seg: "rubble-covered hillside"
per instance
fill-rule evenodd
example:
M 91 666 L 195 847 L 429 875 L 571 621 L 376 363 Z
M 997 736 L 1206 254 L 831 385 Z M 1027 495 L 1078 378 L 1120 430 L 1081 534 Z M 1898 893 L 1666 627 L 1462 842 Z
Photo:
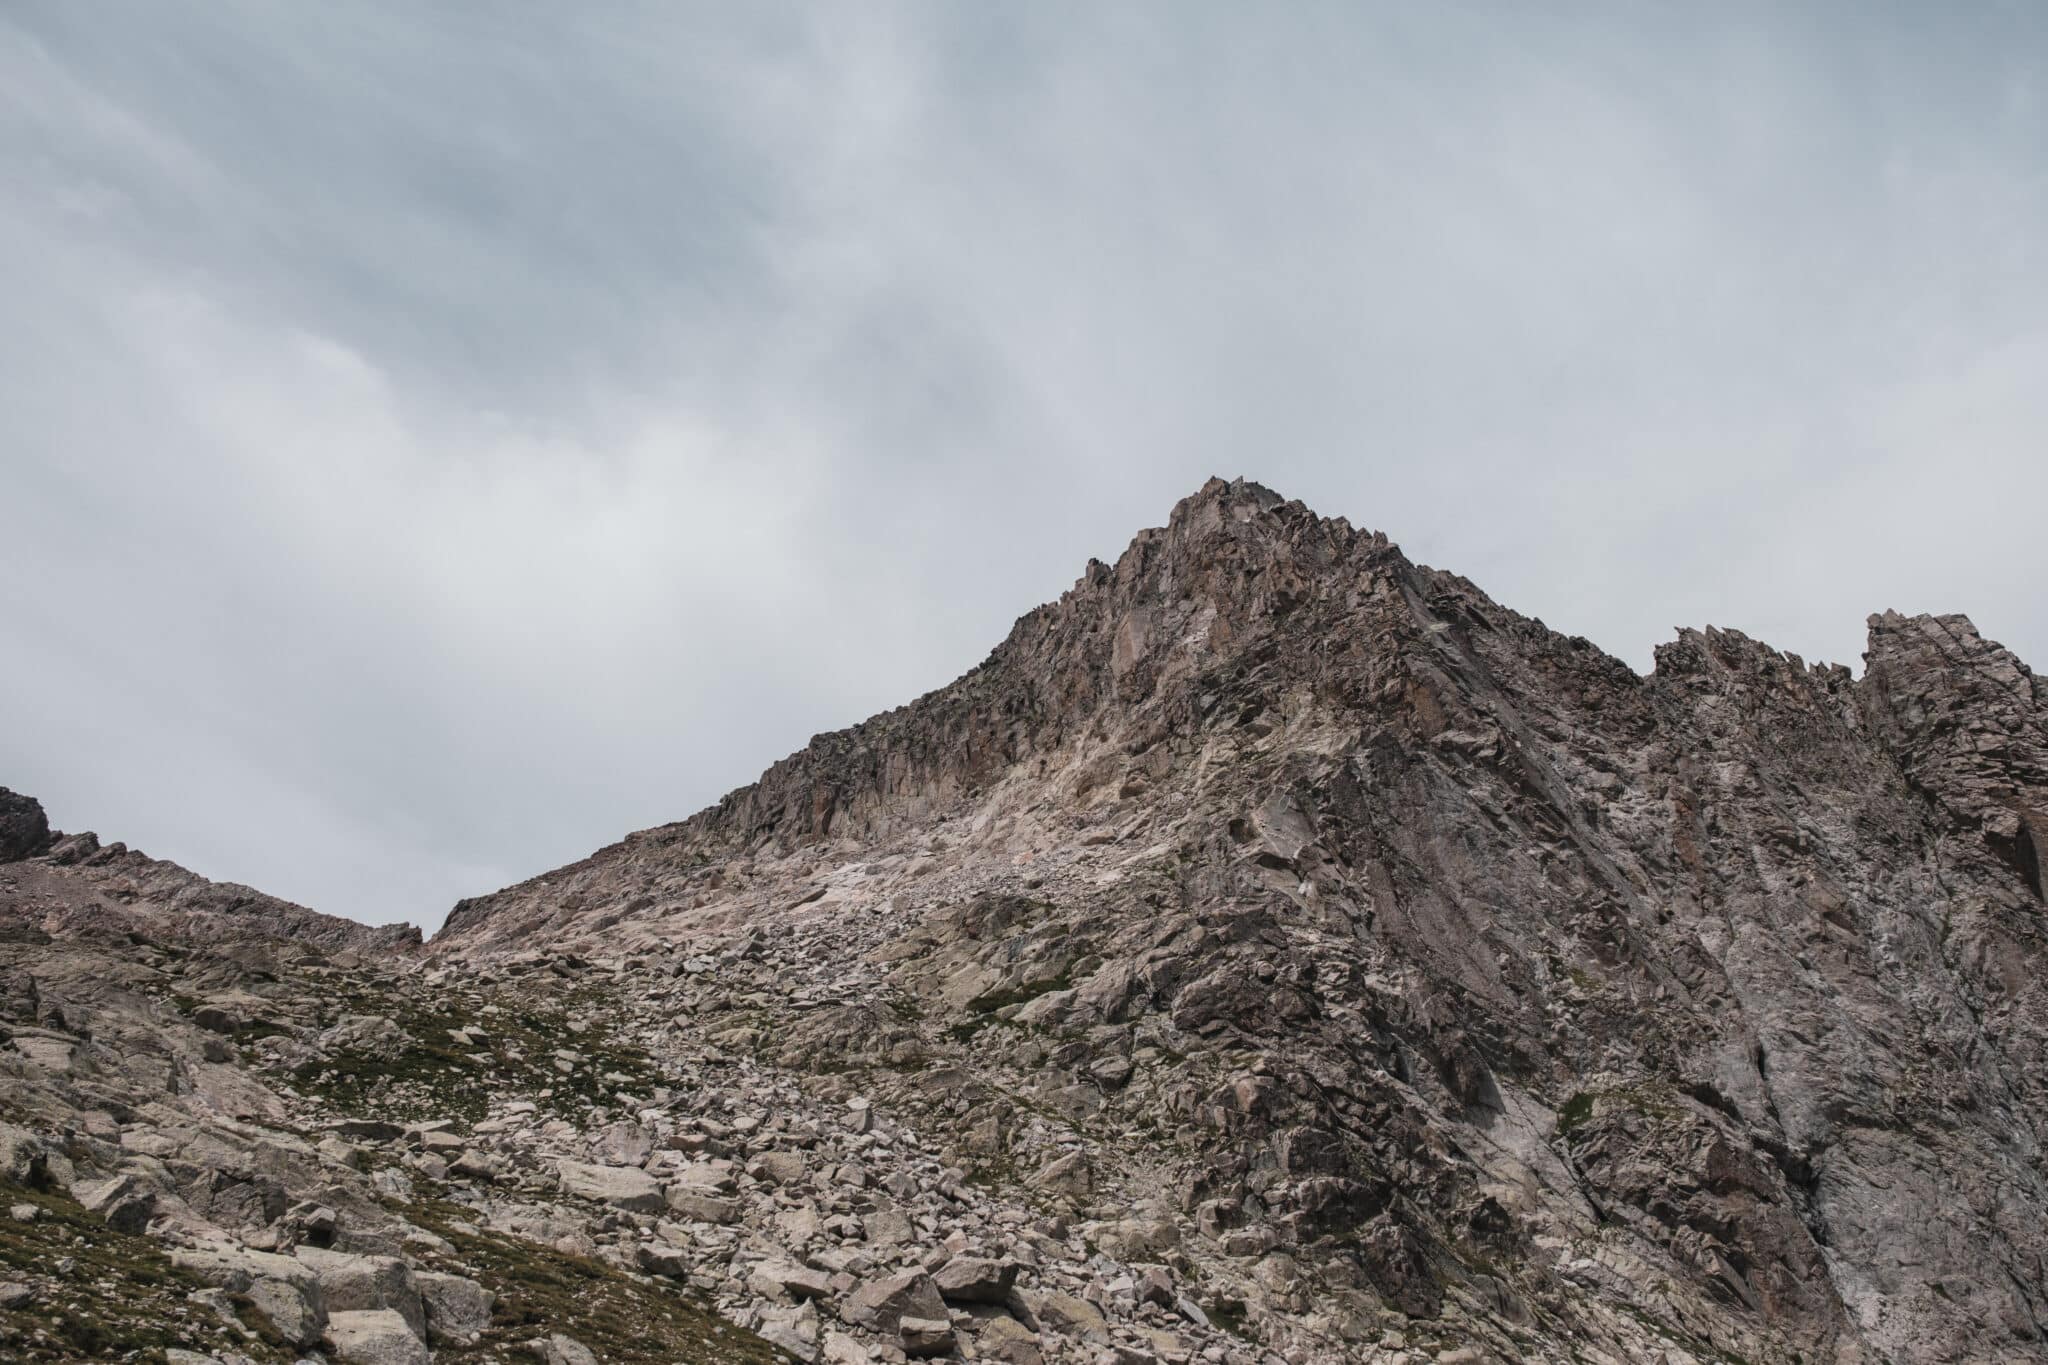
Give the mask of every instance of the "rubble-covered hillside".
M 333 919 L 81 837 L 55 837 L 24 798 L 0 799 L 0 1174 L 10 1182 L 0 1348 L 23 1358 L 428 1359 L 1140 1362 L 1903 1362 L 2048 1360 L 2042 843 L 2048 839 L 2048 686 L 1960 617 L 1873 616 L 1864 676 L 1786 656 L 1729 631 L 1684 632 L 1646 677 L 1351 528 L 1248 484 L 1213 481 L 944 690 L 805 748 L 717 806 L 456 910 L 431 944 Z

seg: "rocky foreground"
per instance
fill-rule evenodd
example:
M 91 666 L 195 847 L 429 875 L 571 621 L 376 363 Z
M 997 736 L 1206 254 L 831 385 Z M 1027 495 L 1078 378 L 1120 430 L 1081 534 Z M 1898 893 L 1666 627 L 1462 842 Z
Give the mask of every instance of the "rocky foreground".
M 47 826 L 32 801 L 0 797 L 0 1354 L 16 1359 L 863 1361 L 937 1356 L 1013 1363 L 2048 1361 L 2043 842 L 2048 840 L 2048 686 L 1959 617 L 1873 617 L 1865 673 L 1805 664 L 1731 632 L 1682 633 L 1646 677 L 1351 528 L 1249 484 L 1212 482 L 945 690 L 807 747 L 716 807 L 455 911 L 434 941 L 338 920 Z

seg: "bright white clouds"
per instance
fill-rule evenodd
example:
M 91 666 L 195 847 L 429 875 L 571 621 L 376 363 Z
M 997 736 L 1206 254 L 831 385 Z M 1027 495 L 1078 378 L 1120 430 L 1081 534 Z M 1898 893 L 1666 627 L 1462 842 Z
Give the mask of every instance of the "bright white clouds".
M 2039 526 L 2048 480 L 2048 121 L 2040 117 L 2048 23 L 2033 6 L 1805 12 L 1735 6 L 1654 19 L 1636 6 L 1559 21 L 1515 6 L 874 8 L 551 7 L 461 15 L 403 6 L 245 4 L 21 5 L 0 21 L 0 276 L 16 325 L 0 332 L 1 782 L 44 796 L 56 818 L 343 914 L 435 922 L 448 904 L 711 801 L 808 737 L 937 686 L 1210 473 L 1246 474 L 1366 526 L 1640 665 L 1678 623 L 1734 624 L 1805 655 L 1853 660 L 1868 610 L 1954 610 L 2048 664 Z

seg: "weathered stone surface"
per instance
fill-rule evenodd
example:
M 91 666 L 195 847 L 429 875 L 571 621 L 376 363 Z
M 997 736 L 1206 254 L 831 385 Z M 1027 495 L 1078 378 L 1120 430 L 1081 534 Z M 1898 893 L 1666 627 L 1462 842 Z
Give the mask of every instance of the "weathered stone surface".
M 894 1334 L 904 1316 L 933 1321 L 948 1321 L 945 1305 L 931 1276 L 920 1270 L 913 1270 L 871 1281 L 860 1286 L 842 1305 L 841 1315 L 846 1321 L 889 1335 Z
M 33 798 L 0 787 L 0 863 L 36 856 L 48 849 L 52 841 L 51 831 L 44 811 L 39 802 Z
M 559 1161 L 557 1167 L 563 1193 L 636 1212 L 651 1213 L 661 1210 L 664 1203 L 662 1191 L 658 1182 L 644 1171 L 636 1168 L 608 1166 L 574 1161 Z
M 932 1319 L 904 1315 L 898 1323 L 898 1343 L 905 1354 L 914 1357 L 932 1356 L 948 1354 L 955 1348 L 956 1340 L 950 1321 L 943 1317 Z
M 1006 1301 L 1017 1279 L 1018 1267 L 1013 1263 L 972 1256 L 958 1256 L 950 1259 L 933 1274 L 933 1281 L 942 1298 L 950 1302 L 995 1304 Z
M 330 1316 L 326 1332 L 339 1360 L 350 1365 L 430 1365 L 428 1349 L 399 1314 L 387 1309 L 341 1311 Z
M 974 1337 L 976 1357 L 1009 1365 L 1043 1365 L 1044 1357 L 1037 1334 L 1012 1318 L 1001 1315 L 981 1325 Z
M 1100 1310 L 1090 1303 L 1071 1294 L 1053 1293 L 1033 1299 L 1031 1303 L 1033 1313 L 1046 1331 L 1092 1343 L 1108 1344 L 1110 1338 L 1107 1323 Z
M 303 1246 L 294 1254 L 312 1273 L 329 1316 L 349 1311 L 388 1310 L 398 1315 L 413 1336 L 425 1338 L 426 1326 L 420 1291 L 411 1269 L 398 1257 L 356 1254 Z
M 315 1345 L 321 1337 L 326 1320 L 322 1297 L 316 1286 L 291 1278 L 259 1276 L 253 1279 L 244 1293 L 270 1323 L 273 1329 L 289 1343 L 303 1349 Z
M 132 1234 L 144 1231 L 156 1210 L 157 1190 L 148 1182 L 135 1174 L 121 1174 L 79 1189 L 75 1193 L 83 1207 L 97 1214 L 116 1230 Z
M 490 1324 L 494 1295 L 475 1280 L 443 1272 L 421 1272 L 414 1276 L 423 1307 L 427 1341 L 433 1346 L 448 1345 L 466 1346 L 474 1343 Z
M 601 1365 L 595 1353 L 573 1338 L 564 1334 L 556 1333 L 533 1342 L 531 1349 L 544 1365 Z
M 740 1205 L 735 1200 L 707 1193 L 689 1186 L 677 1185 L 668 1190 L 666 1200 L 668 1208 L 677 1215 L 694 1221 L 717 1224 L 731 1223 L 738 1218 Z

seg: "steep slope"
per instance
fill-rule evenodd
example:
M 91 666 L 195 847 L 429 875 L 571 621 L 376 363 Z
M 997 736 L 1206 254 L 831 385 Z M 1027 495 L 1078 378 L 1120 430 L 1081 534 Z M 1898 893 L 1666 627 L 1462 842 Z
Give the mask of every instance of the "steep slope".
M 427 951 L 445 967 L 539 952 L 615 957 L 622 991 L 691 1035 L 821 1096 L 851 1093 L 909 1117 L 972 1179 L 1023 1191 L 1117 1267 L 1160 1262 L 1289 1359 L 1371 1359 L 1464 1348 L 1498 1359 L 2045 1360 L 2042 841 L 2048 831 L 2048 687 L 1961 618 L 1872 617 L 1866 675 L 1806 664 L 1728 631 L 1684 632 L 1648 676 L 1495 604 L 1465 580 L 1409 563 L 1390 543 L 1246 483 L 1212 482 L 1057 602 L 1028 615 L 980 668 L 918 702 L 812 744 L 709 810 L 457 910 Z

